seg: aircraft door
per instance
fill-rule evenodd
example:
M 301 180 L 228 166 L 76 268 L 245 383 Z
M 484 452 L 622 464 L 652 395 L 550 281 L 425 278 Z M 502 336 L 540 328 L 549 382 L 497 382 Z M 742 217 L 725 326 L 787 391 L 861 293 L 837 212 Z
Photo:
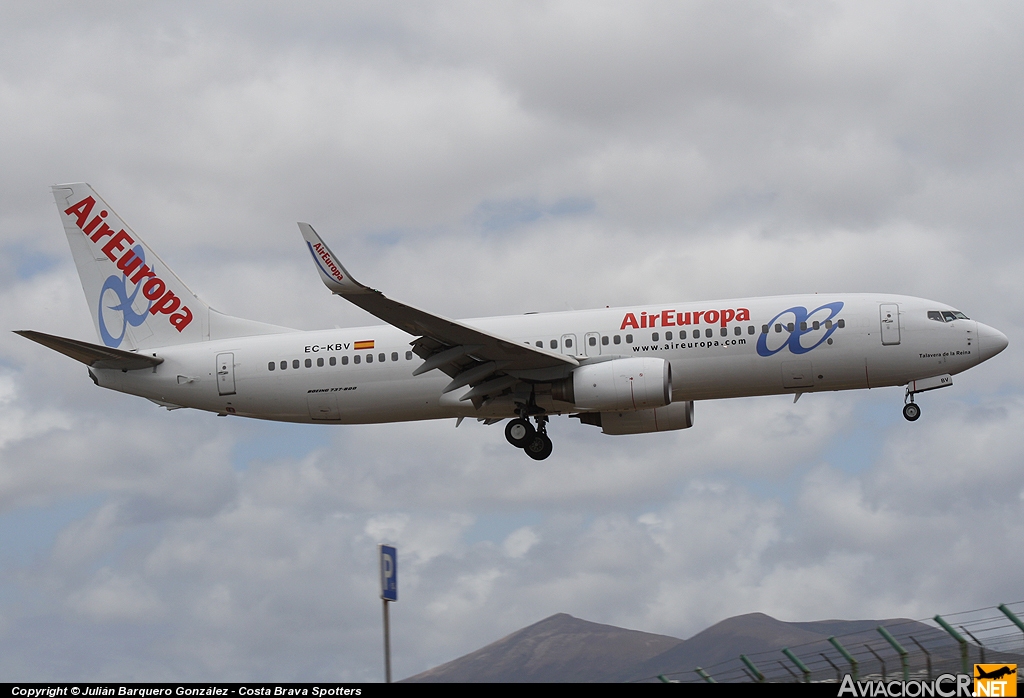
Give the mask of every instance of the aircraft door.
M 576 345 L 576 338 L 575 334 L 564 334 L 561 338 L 562 353 L 571 356 L 577 356 L 579 348 Z
M 884 345 L 900 345 L 899 310 L 898 304 L 880 304 L 881 343 Z
M 600 334 L 598 333 L 593 332 L 585 334 L 584 346 L 584 350 L 587 356 L 597 356 L 601 354 Z
M 233 353 L 221 353 L 216 356 L 217 380 L 219 395 L 231 395 L 235 394 L 235 385 L 234 370 Z

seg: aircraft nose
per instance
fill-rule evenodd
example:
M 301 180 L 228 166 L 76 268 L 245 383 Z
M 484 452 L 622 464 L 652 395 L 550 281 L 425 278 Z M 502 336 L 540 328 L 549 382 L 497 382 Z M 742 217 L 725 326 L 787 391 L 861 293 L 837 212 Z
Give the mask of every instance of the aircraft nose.
M 982 361 L 988 360 L 1002 351 L 1008 346 L 1008 339 L 1003 333 L 992 327 L 977 322 L 980 359 Z

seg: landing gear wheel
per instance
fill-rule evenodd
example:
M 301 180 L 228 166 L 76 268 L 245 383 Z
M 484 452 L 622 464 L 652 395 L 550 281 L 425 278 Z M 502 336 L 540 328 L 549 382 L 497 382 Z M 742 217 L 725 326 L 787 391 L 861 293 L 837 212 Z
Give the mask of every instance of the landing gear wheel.
M 525 419 L 518 418 L 512 420 L 506 425 L 505 432 L 506 438 L 510 444 L 518 448 L 525 448 L 529 445 L 536 435 L 536 431 L 529 421 Z
M 905 419 L 912 422 L 917 420 L 921 414 L 921 410 L 919 406 L 914 403 L 906 403 L 903 409 L 903 415 Z
M 545 434 L 541 433 L 537 433 L 524 449 L 528 456 L 535 460 L 543 460 L 547 458 L 551 455 L 553 448 L 552 440 Z

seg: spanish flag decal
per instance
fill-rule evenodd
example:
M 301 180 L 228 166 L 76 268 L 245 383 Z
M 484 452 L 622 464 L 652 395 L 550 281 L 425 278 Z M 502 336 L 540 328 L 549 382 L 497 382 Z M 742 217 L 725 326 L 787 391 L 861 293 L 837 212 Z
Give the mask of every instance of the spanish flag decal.
M 370 349 L 374 349 L 374 340 L 366 340 L 362 341 L 356 341 L 354 344 L 354 350 Z

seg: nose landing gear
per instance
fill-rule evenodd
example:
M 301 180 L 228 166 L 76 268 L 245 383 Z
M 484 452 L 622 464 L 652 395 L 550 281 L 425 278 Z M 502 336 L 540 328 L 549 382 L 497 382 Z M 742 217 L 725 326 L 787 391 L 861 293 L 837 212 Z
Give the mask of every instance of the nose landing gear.
M 509 443 L 524 450 L 528 456 L 535 460 L 543 460 L 551 455 L 553 448 L 552 440 L 546 434 L 548 417 L 542 414 L 534 416 L 537 427 L 532 426 L 525 415 L 509 421 L 505 429 L 505 436 Z
M 912 401 L 905 404 L 903 410 L 903 415 L 907 420 L 912 422 L 917 420 L 921 414 L 921 408 Z
M 903 415 L 907 420 L 912 422 L 917 420 L 921 415 L 921 408 L 915 404 L 915 395 L 919 393 L 951 386 L 952 384 L 952 378 L 950 374 L 944 374 L 942 375 L 911 381 L 907 384 L 905 396 L 905 404 L 903 410 Z

